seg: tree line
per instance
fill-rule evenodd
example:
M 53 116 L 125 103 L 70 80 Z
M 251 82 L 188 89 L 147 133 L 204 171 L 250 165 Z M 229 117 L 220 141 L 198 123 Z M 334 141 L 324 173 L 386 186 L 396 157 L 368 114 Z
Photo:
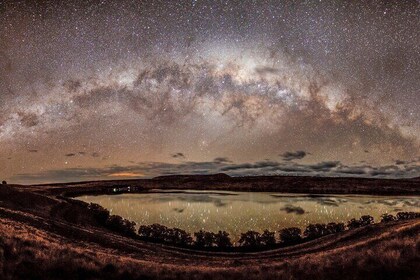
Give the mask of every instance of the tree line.
M 135 237 L 140 239 L 146 241 L 182 247 L 209 250 L 218 250 L 227 251 L 232 249 L 247 250 L 258 250 L 272 248 L 278 246 L 285 246 L 294 245 L 319 238 L 328 235 L 363 227 L 374 223 L 374 218 L 369 215 L 364 215 L 357 219 L 351 219 L 346 224 L 333 222 L 326 224 L 317 223 L 308 225 L 303 231 L 299 228 L 295 227 L 284 228 L 279 231 L 276 238 L 276 233 L 265 229 L 262 233 L 251 230 L 241 234 L 240 238 L 236 244 L 232 242 L 229 234 L 225 231 L 212 232 L 201 230 L 192 235 L 184 230 L 177 228 L 171 228 L 159 224 L 145 225 L 141 225 L 136 233 L 135 223 L 116 215 L 110 215 L 109 211 L 97 204 L 91 203 L 87 206 L 98 223 L 113 231 L 126 236 Z M 395 216 L 390 214 L 383 214 L 380 222 L 385 223 L 400 220 L 404 220 L 420 218 L 420 213 L 412 212 L 398 212 Z

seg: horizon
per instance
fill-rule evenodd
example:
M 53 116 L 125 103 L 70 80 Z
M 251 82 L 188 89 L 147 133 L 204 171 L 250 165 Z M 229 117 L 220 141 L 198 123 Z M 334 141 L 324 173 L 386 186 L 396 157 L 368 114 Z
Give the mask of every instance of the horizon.
M 107 182 L 117 182 L 147 180 L 151 180 L 168 178 L 175 177 L 209 177 L 213 176 L 226 175 L 230 178 L 265 177 L 290 177 L 319 178 L 341 179 L 378 180 L 393 180 L 397 181 L 402 180 L 415 180 L 420 179 L 420 176 L 412 177 L 395 178 L 383 177 L 357 177 L 349 175 L 345 176 L 332 176 L 322 175 L 318 174 L 314 175 L 303 174 L 299 175 L 288 174 L 270 175 L 265 174 L 245 175 L 231 175 L 224 173 L 193 174 L 183 173 L 175 174 L 161 175 L 150 177 L 138 177 L 114 179 L 107 179 L 107 178 L 95 180 L 80 180 L 72 181 L 52 182 L 28 183 L 23 183 L 7 182 L 6 180 L 7 185 L 37 186 L 63 185 L 82 184 L 86 183 Z

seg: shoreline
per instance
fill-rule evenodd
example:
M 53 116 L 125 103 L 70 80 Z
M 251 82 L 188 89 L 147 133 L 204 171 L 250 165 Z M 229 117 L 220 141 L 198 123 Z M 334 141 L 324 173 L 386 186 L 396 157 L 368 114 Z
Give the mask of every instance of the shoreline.
M 157 189 L 178 191 L 193 190 L 199 191 L 204 190 L 210 191 L 259 192 L 265 192 L 320 195 L 331 194 L 349 194 L 391 196 L 420 196 L 420 178 L 404 179 L 384 179 L 362 178 L 340 177 L 316 177 L 294 176 L 265 176 L 231 177 L 225 174 L 214 174 L 212 175 L 179 175 L 163 176 L 150 179 L 136 179 L 101 181 L 92 181 L 69 183 L 46 184 L 38 185 L 16 185 L 16 187 L 48 195 L 74 197 L 85 194 L 110 194 L 115 189 L 119 192 L 142 193 Z

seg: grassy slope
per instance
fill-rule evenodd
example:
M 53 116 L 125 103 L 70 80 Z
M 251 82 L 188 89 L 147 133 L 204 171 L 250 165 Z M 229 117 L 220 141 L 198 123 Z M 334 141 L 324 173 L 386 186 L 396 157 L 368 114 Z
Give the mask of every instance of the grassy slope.
M 66 207 L 65 201 L 3 186 L 0 190 L 0 279 L 71 279 L 80 278 L 103 279 L 169 278 L 200 279 L 223 279 L 230 278 L 259 279 L 263 278 L 300 279 L 315 276 L 319 279 L 420 279 L 420 273 L 417 268 L 420 263 L 420 220 L 375 225 L 323 238 L 293 247 L 257 253 L 239 254 L 198 252 L 168 247 L 163 245 L 151 244 L 117 235 L 92 224 L 88 217 L 82 216 L 74 221 L 66 220 L 66 211 L 75 214 L 77 210 Z M 51 211 L 57 207 L 63 211 Z

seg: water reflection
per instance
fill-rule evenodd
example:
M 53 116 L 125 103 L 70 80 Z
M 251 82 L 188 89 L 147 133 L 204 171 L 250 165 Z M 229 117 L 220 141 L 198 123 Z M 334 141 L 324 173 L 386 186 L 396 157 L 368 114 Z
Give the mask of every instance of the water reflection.
M 384 213 L 394 214 L 399 211 L 420 211 L 420 199 L 416 197 L 391 197 L 348 195 L 302 195 L 271 193 L 219 192 L 192 191 L 176 192 L 164 191 L 151 193 L 91 196 L 85 196 L 78 198 L 84 201 L 97 203 L 110 210 L 110 212 L 136 222 L 139 225 L 157 223 L 170 227 L 177 227 L 193 233 L 201 229 L 211 231 L 225 230 L 230 233 L 233 240 L 239 239 L 240 233 L 250 230 L 262 231 L 266 229 L 277 231 L 286 227 L 297 227 L 304 228 L 311 223 L 345 222 L 352 218 L 356 218 L 368 214 L 374 217 L 376 221 L 380 221 L 380 215 Z

